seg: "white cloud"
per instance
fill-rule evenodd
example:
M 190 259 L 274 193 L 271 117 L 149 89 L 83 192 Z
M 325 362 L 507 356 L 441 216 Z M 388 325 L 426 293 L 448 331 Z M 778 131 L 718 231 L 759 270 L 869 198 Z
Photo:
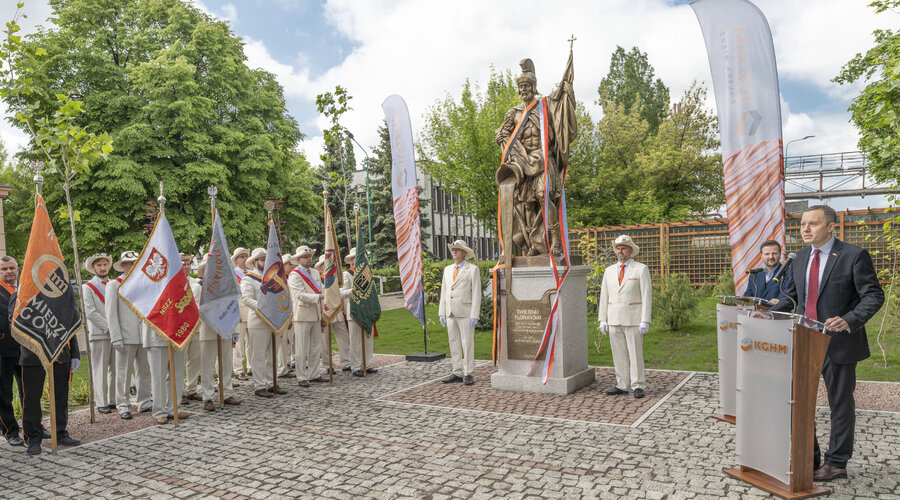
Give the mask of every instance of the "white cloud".
M 282 63 L 273 58 L 263 42 L 244 36 L 244 51 L 250 67 L 259 68 L 274 74 L 279 82 L 284 88 L 285 95 L 289 97 L 302 97 L 315 96 L 313 83 L 310 81 L 308 69 L 304 68 L 297 71 L 292 65 Z

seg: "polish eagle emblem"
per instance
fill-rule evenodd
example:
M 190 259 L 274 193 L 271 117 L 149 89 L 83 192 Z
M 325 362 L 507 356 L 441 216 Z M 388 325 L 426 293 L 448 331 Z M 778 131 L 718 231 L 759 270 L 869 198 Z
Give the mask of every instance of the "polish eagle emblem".
M 154 247 L 151 251 L 150 255 L 146 262 L 142 268 L 142 272 L 153 282 L 158 282 L 165 278 L 167 274 L 169 265 L 165 256 Z

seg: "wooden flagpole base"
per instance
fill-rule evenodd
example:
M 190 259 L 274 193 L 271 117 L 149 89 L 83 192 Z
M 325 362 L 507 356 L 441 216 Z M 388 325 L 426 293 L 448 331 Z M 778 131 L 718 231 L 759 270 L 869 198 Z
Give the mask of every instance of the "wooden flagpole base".
M 217 333 L 217 343 L 218 365 L 218 375 L 219 373 L 218 382 L 220 407 L 224 409 L 224 396 L 223 373 L 222 350 L 222 338 Z
M 710 418 L 725 422 L 731 424 L 736 424 L 736 418 L 734 415 L 722 414 L 711 414 Z
M 331 343 L 332 335 L 332 330 L 330 322 L 328 328 L 328 332 L 326 342 L 328 346 L 329 374 L 329 381 L 331 386 L 333 386 L 333 374 L 334 376 L 332 353 L 332 347 Z
M 365 337 L 366 333 L 364 329 L 360 327 L 361 337 L 361 342 L 362 364 L 362 373 L 365 378 L 367 371 L 367 363 L 366 356 L 365 341 Z
M 56 455 L 58 446 L 57 424 L 56 411 L 54 373 L 53 364 L 51 361 L 49 369 L 45 368 L 45 373 L 47 374 L 49 383 L 48 392 L 50 407 L 51 446 L 52 454 Z
M 169 365 L 169 376 L 171 383 L 171 394 L 173 405 L 173 422 L 178 425 L 179 422 L 179 410 L 178 406 L 179 402 L 177 397 L 174 364 L 174 354 L 172 346 L 168 345 Z
M 810 489 L 806 490 L 792 492 L 789 485 L 783 483 L 770 476 L 755 469 L 742 466 L 736 468 L 724 470 L 725 474 L 748 483 L 773 495 L 790 500 L 808 498 L 821 495 L 829 494 L 832 490 L 813 484 Z
M 276 339 L 275 334 L 276 333 L 272 332 L 271 346 L 272 350 L 272 359 L 273 381 L 273 396 L 277 395 L 278 388 L 277 383 L 277 360 Z

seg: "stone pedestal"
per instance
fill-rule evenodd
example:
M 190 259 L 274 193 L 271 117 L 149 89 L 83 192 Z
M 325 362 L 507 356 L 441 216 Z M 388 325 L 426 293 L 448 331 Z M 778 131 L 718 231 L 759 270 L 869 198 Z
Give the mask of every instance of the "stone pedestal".
M 559 322 L 555 343 L 553 363 L 546 386 L 541 381 L 543 357 L 537 363 L 532 377 L 526 376 L 540 345 L 541 338 L 548 319 L 551 302 L 555 294 L 555 281 L 552 268 L 548 267 L 513 267 L 512 272 L 512 297 L 505 293 L 505 269 L 500 271 L 502 324 L 499 354 L 499 370 L 491 376 L 491 388 L 501 390 L 558 394 L 566 395 L 595 381 L 595 370 L 588 367 L 588 339 L 586 319 L 586 278 L 590 270 L 589 266 L 573 266 L 560 292 L 559 305 Z

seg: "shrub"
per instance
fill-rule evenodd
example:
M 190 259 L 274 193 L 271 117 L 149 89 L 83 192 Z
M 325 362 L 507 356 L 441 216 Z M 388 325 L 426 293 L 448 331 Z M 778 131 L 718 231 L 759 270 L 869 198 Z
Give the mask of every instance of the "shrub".
M 696 311 L 698 304 L 697 292 L 691 287 L 689 278 L 684 274 L 676 273 L 663 277 L 661 289 L 654 289 L 653 308 L 653 316 L 669 330 L 678 330 Z
M 732 270 L 730 268 L 726 268 L 716 277 L 716 284 L 712 291 L 712 296 L 731 296 L 735 295 L 734 278 Z

